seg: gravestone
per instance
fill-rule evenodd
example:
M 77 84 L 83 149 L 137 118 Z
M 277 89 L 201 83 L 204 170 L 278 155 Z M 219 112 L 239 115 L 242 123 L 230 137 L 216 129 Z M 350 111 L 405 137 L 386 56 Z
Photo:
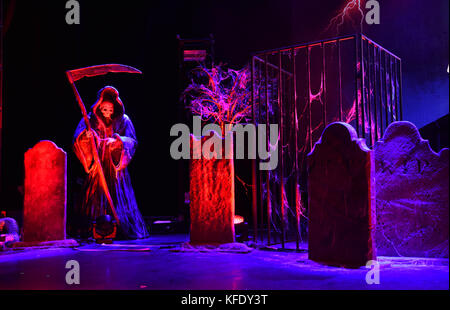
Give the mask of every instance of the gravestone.
M 373 231 L 375 223 L 375 205 L 374 160 L 372 151 L 366 147 L 365 139 L 358 139 L 357 134 L 353 127 L 348 124 L 340 122 L 335 122 L 327 126 L 312 151 L 308 156 L 308 189 L 309 213 L 308 217 L 309 259 L 331 265 L 350 267 L 356 267 L 365 266 L 368 261 L 376 258 L 373 236 Z
M 226 159 L 206 158 L 202 155 L 200 159 L 190 159 L 190 218 L 191 222 L 190 235 L 190 244 L 216 244 L 231 243 L 235 241 L 234 220 L 235 205 L 234 182 L 234 168 L 233 159 Z M 201 148 L 200 142 L 204 143 L 208 137 L 204 137 L 200 140 L 196 140 L 195 136 L 191 136 L 193 148 L 192 152 L 200 154 Z M 218 150 L 212 150 L 215 155 Z
M 403 121 L 390 124 L 386 130 L 382 140 L 378 141 L 374 146 L 376 166 L 376 179 L 377 187 L 376 200 L 377 222 L 376 237 L 378 255 L 397 256 L 428 257 L 448 257 L 448 236 L 449 187 L 449 149 L 442 149 L 439 154 L 432 151 L 427 140 L 422 139 L 415 125 L 409 122 Z
M 41 141 L 26 152 L 24 157 L 25 173 L 24 190 L 25 188 L 24 199 L 23 242 L 40 242 L 62 240 L 66 238 L 66 195 L 67 182 L 66 178 L 67 166 L 66 153 L 50 141 Z

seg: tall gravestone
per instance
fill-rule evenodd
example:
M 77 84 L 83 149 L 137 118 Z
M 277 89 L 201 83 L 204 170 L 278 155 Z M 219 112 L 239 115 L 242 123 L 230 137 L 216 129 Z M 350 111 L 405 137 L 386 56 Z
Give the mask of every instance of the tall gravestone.
M 415 125 L 409 122 L 393 122 L 386 130 L 382 140 L 378 141 L 374 146 L 376 165 L 376 172 L 377 192 L 376 196 L 377 220 L 376 239 L 378 255 L 394 256 L 433 257 L 448 257 L 449 220 L 448 216 L 449 206 L 449 149 L 442 149 L 439 154 L 432 151 L 427 140 L 422 139 Z
M 41 141 L 26 152 L 24 157 L 25 173 L 24 190 L 25 188 L 24 199 L 23 242 L 39 242 L 61 240 L 66 239 L 66 217 L 67 159 L 65 152 L 50 141 Z
M 368 261 L 376 258 L 373 234 L 375 222 L 375 207 L 374 160 L 372 151 L 367 148 L 364 139 L 358 139 L 357 134 L 353 127 L 346 123 L 336 122 L 327 126 L 312 151 L 308 156 L 308 168 L 309 246 L 309 258 L 315 261 L 328 264 L 349 267 L 365 266 Z
M 203 156 L 199 159 L 191 159 L 190 166 L 190 218 L 191 222 L 190 237 L 190 243 L 195 244 L 212 244 L 231 243 L 235 241 L 234 220 L 235 205 L 234 182 L 234 168 L 233 159 L 216 159 L 213 155 L 219 151 L 213 149 L 210 158 Z M 192 135 L 193 154 L 201 154 L 201 147 L 208 137 L 198 140 Z

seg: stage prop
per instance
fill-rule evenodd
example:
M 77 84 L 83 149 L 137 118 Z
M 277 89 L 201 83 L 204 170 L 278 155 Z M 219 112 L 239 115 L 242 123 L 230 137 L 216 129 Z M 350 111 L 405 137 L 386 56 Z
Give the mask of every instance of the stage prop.
M 142 74 L 142 72 L 132 67 L 119 64 L 108 64 L 104 65 L 100 65 L 66 71 L 66 75 L 72 88 L 77 100 L 77 102 L 81 110 L 84 122 L 86 127 L 86 131 L 92 132 L 91 126 L 87 112 L 83 102 L 75 85 L 75 82 L 86 77 L 91 77 L 108 74 L 109 73 L 135 73 Z M 110 206 L 112 212 L 117 223 L 121 224 L 111 197 L 97 150 L 96 142 L 93 134 L 90 140 L 93 158 L 97 167 L 100 185 Z
M 116 224 L 109 215 L 102 215 L 95 220 L 93 227 L 93 236 L 97 243 L 102 244 L 111 244 L 116 237 L 117 230 L 117 226 Z
M 4 250 L 8 246 L 9 246 L 15 242 L 19 242 L 19 230 L 17 222 L 13 219 L 4 217 L 6 218 L 0 218 L 0 251 Z
M 111 212 L 120 231 L 122 237 L 134 239 L 147 237 L 148 233 L 143 219 L 138 208 L 127 167 L 134 155 L 137 145 L 137 141 L 133 124 L 129 117 L 125 113 L 125 109 L 118 92 L 113 86 L 107 86 L 100 90 L 96 103 L 92 106 L 89 116 L 75 85 L 75 81 L 79 80 L 85 77 L 91 77 L 113 73 L 128 73 L 141 74 L 142 72 L 132 67 L 118 64 L 106 64 L 67 71 L 66 75 L 71 85 L 82 113 L 83 118 L 78 125 L 74 137 L 74 151 L 88 175 L 84 184 L 84 200 L 77 203 L 76 210 L 78 216 L 85 222 L 93 222 L 100 216 L 105 215 Z
M 133 124 L 129 117 L 125 113 L 125 109 L 118 92 L 114 87 L 107 86 L 99 91 L 98 97 L 88 116 L 90 129 L 86 125 L 85 119 L 80 121 L 75 131 L 73 143 L 75 153 L 82 164 L 87 174 L 83 187 L 82 201 L 77 201 L 75 208 L 75 213 L 86 222 L 92 222 L 97 220 L 99 216 L 108 215 L 111 211 L 120 220 L 116 222 L 118 235 L 125 238 L 137 239 L 148 236 L 146 226 L 138 207 L 127 168 L 133 157 L 138 144 Z M 96 141 L 94 149 L 91 141 L 94 136 Z M 88 131 L 92 134 L 91 138 L 87 135 Z M 108 118 L 104 116 L 111 112 Z M 100 156 L 95 160 L 95 154 Z M 104 180 L 106 185 L 101 184 Z M 103 112 L 105 106 L 107 111 Z M 114 202 L 112 206 L 109 201 Z M 106 195 L 110 195 L 109 200 Z
M 23 242 L 40 242 L 62 240 L 66 239 L 66 212 L 67 190 L 67 157 L 65 152 L 50 141 L 41 141 L 26 152 L 24 157 L 25 173 L 24 190 L 25 188 L 24 199 L 23 238 Z
M 210 69 L 202 65 L 192 71 L 193 79 L 184 92 L 185 104 L 193 115 L 199 115 L 202 121 L 214 123 L 217 130 L 199 133 L 194 132 L 191 138 L 192 151 L 190 165 L 190 214 L 191 220 L 190 241 L 194 244 L 212 244 L 231 243 L 235 242 L 234 217 L 235 209 L 234 162 L 233 133 L 229 131 L 232 125 L 251 120 L 250 85 L 250 73 L 248 69 L 235 70 L 221 66 L 215 66 Z M 216 138 L 223 145 L 216 149 L 209 139 Z M 210 147 L 205 147 L 203 143 L 208 143 Z M 226 141 L 231 142 L 228 146 Z
M 190 233 L 190 244 L 214 244 L 233 243 L 235 239 L 234 220 L 235 204 L 234 164 L 233 159 L 217 159 L 218 151 L 214 149 L 211 158 L 190 159 L 190 218 L 191 222 Z M 201 154 L 201 147 L 199 143 L 195 143 L 196 138 L 192 136 L 193 153 Z M 204 137 L 201 142 L 203 143 L 207 139 Z M 233 155 L 231 147 L 231 156 Z
M 388 127 L 382 139 L 376 143 L 374 147 L 376 166 L 376 180 L 377 186 L 376 201 L 377 221 L 376 236 L 377 254 L 387 256 L 434 257 L 448 257 L 449 219 L 449 149 L 442 149 L 438 154 L 432 151 L 427 140 L 423 140 L 414 124 L 407 122 L 395 122 Z
M 375 191 L 374 158 L 373 151 L 367 148 L 364 139 L 358 139 L 355 129 L 346 123 L 336 122 L 327 126 L 322 135 L 307 158 L 308 164 L 309 232 L 309 259 L 327 264 L 350 267 L 356 267 L 365 266 L 368 261 L 376 258 L 373 234 L 375 223 Z
M 311 150 L 328 124 L 339 121 L 347 123 L 354 127 L 358 136 L 365 139 L 370 147 L 379 139 L 389 124 L 402 119 L 402 90 L 401 59 L 378 44 L 361 34 L 357 34 L 309 43 L 296 45 L 255 53 L 252 58 L 252 86 L 253 120 L 255 124 L 279 124 L 279 163 L 277 169 L 272 171 L 259 171 L 255 163 L 253 171 L 253 218 L 258 218 L 258 223 L 253 222 L 253 230 L 261 237 L 260 241 L 269 245 L 280 244 L 283 249 L 287 241 L 295 241 L 298 250 L 307 235 L 307 214 L 308 210 L 306 190 L 307 186 L 306 156 Z

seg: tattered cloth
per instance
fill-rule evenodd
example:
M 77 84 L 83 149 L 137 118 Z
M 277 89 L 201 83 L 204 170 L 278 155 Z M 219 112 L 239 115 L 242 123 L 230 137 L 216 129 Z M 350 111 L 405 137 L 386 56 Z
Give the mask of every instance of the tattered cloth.
M 148 233 L 142 216 L 138 208 L 127 167 L 134 155 L 137 143 L 134 127 L 129 117 L 124 113 L 125 109 L 116 89 L 108 86 L 99 91 L 99 96 L 89 115 L 90 124 L 97 137 L 97 149 L 105 177 L 120 223 L 120 231 L 123 237 L 134 239 L 147 237 Z M 104 193 L 100 185 L 100 177 L 95 163 L 90 141 L 86 134 L 86 125 L 82 118 L 75 132 L 74 139 L 74 151 L 81 162 L 88 176 L 84 184 L 84 195 L 82 200 L 77 203 L 75 213 L 82 220 L 91 222 L 101 215 L 111 214 L 111 209 Z M 113 102 L 114 106 L 114 112 L 111 118 L 113 123 L 108 123 L 100 111 L 100 106 L 103 101 Z M 119 145 L 113 148 L 105 142 L 105 138 L 115 137 Z

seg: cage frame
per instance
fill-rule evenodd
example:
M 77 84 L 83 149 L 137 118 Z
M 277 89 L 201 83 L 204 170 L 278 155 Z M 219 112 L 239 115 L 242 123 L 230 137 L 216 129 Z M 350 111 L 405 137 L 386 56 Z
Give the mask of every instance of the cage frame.
M 299 130 L 298 98 L 297 93 L 296 50 L 307 48 L 306 57 L 308 76 L 308 105 L 309 120 L 307 124 L 309 149 L 313 148 L 311 107 L 312 103 L 310 79 L 311 69 L 311 48 L 320 45 L 322 52 L 323 75 L 322 72 L 324 99 L 326 94 L 326 66 L 325 45 L 331 43 L 336 43 L 338 56 L 338 70 L 339 98 L 338 102 L 339 120 L 343 122 L 342 75 L 342 66 L 341 43 L 348 40 L 354 40 L 355 74 L 354 86 L 355 84 L 356 130 L 358 136 L 367 140 L 365 119 L 367 113 L 371 146 L 382 137 L 382 133 L 391 122 L 403 119 L 402 72 L 402 59 L 361 33 L 328 39 L 299 44 L 252 53 L 251 58 L 251 90 L 253 125 L 261 122 L 269 124 L 268 67 L 278 70 L 278 96 L 277 100 L 279 111 L 278 119 L 279 131 L 278 145 L 284 146 L 283 135 L 283 117 L 282 74 L 287 72 L 282 67 L 282 53 L 290 53 L 292 58 L 291 71 L 293 82 L 293 96 L 295 125 L 294 132 L 295 141 L 294 150 L 294 167 L 295 189 L 299 187 L 299 180 L 300 176 L 298 138 Z M 253 241 L 258 243 L 258 235 L 264 243 L 264 229 L 266 223 L 267 235 L 267 245 L 275 245 L 280 243 L 284 250 L 286 242 L 295 240 L 286 240 L 286 212 L 284 205 L 283 147 L 279 148 L 279 168 L 281 181 L 279 185 L 280 197 L 281 231 L 280 242 L 272 239 L 272 209 L 269 171 L 261 171 L 257 169 L 259 159 L 253 160 L 252 169 L 252 197 Z M 262 113 L 256 113 L 257 106 L 255 102 L 255 76 L 256 70 L 255 65 L 258 61 L 263 63 L 264 84 L 264 102 L 263 106 L 266 116 L 265 120 L 259 119 Z M 300 251 L 301 231 L 301 211 L 296 203 L 295 210 L 295 234 L 296 250 Z M 327 103 L 326 98 L 323 102 L 323 128 L 327 126 Z M 277 55 L 278 65 L 269 63 L 268 55 Z M 293 200 L 297 202 L 301 193 L 296 189 Z M 263 200 L 264 179 L 266 183 L 266 196 Z M 379 95 L 371 95 L 370 90 L 370 85 L 375 85 L 371 93 L 375 92 Z M 268 147 L 270 139 L 266 138 L 266 142 Z M 262 217 L 266 210 L 266 220 Z M 387 87 L 389 71 L 389 88 Z M 393 76 L 395 85 L 391 84 Z M 384 82 L 384 99 L 382 88 Z M 373 69 L 369 64 L 373 61 Z M 367 60 L 368 68 L 364 67 Z M 378 59 L 378 69 L 375 65 Z M 359 101 L 358 91 L 361 95 Z M 369 85 L 367 90 L 366 80 Z M 369 111 L 364 111 L 367 106 Z M 383 114 L 383 102 L 385 114 Z M 383 127 L 383 116 L 385 124 Z

